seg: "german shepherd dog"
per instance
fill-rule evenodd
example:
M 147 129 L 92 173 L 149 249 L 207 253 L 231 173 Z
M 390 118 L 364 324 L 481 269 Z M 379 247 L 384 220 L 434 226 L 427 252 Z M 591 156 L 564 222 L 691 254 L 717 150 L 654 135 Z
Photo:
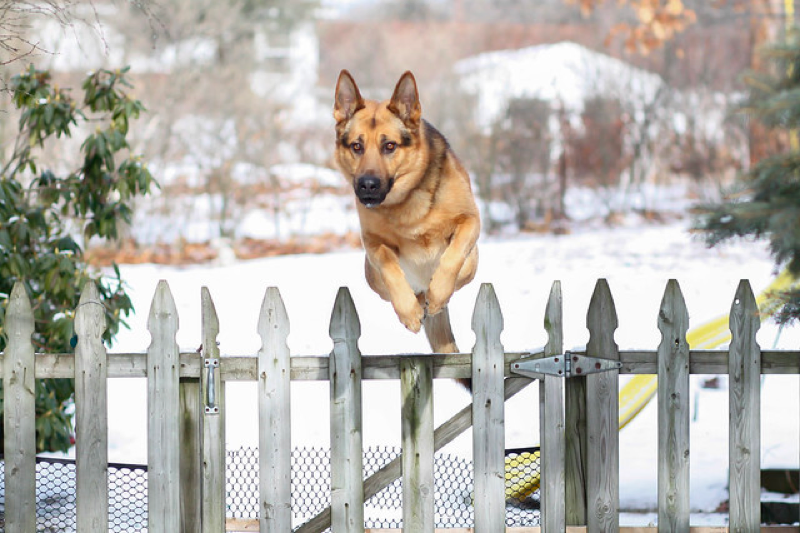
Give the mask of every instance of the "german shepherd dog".
M 335 161 L 354 189 L 363 245 L 366 253 L 365 270 L 367 283 L 382 299 L 390 301 L 401 323 L 412 332 L 419 332 L 422 325 L 434 353 L 458 352 L 450 323 L 447 305 L 453 293 L 473 279 L 478 263 L 477 241 L 480 231 L 480 220 L 469 177 L 442 134 L 421 117 L 421 108 L 416 81 L 411 72 L 404 72 L 389 100 L 381 102 L 363 99 L 354 80 L 347 70 L 341 70 L 336 87 L 334 113 L 336 138 Z

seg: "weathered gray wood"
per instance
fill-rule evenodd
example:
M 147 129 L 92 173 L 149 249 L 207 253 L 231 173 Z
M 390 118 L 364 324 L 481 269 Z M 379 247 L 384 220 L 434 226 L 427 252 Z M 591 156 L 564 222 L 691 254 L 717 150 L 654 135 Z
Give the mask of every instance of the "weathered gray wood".
M 107 358 L 102 336 L 106 329 L 105 310 L 94 282 L 88 282 L 84 286 L 75 316 L 75 332 L 78 338 L 75 350 L 75 418 L 76 440 L 76 501 L 77 531 L 82 532 L 107 532 L 109 520 L 108 513 L 108 420 L 107 393 Z
M 566 527 L 565 492 L 565 432 L 563 390 L 563 378 L 545 375 L 540 382 L 540 421 L 541 451 L 541 497 L 542 526 L 544 532 L 565 532 Z M 548 334 L 548 341 L 544 350 L 545 357 L 563 354 L 563 312 L 561 286 L 560 281 L 555 281 L 552 286 L 545 313 L 544 327 Z
M 401 390 L 402 404 L 401 415 L 403 491 L 403 532 L 434 532 L 434 443 L 432 363 L 429 357 L 422 357 L 404 359 L 401 364 Z
M 473 371 L 472 376 L 473 398 L 473 453 L 475 500 L 474 507 L 475 532 L 502 532 L 505 528 L 505 462 L 504 458 L 505 442 L 503 384 L 503 348 L 500 338 L 503 327 L 503 318 L 492 284 L 482 284 L 477 297 L 472 322 L 472 329 L 475 333 L 476 341 L 473 350 Z
M 181 520 L 181 532 L 202 532 L 201 509 L 202 452 L 200 435 L 201 431 L 201 405 L 200 384 L 198 379 L 192 378 L 181 378 L 179 387 L 180 393 L 180 412 L 181 416 L 180 437 L 180 474 Z
M 202 532 L 225 532 L 226 504 L 226 471 L 224 389 L 219 367 L 211 367 L 213 371 L 210 376 L 206 362 L 212 366 L 221 361 L 219 349 L 216 341 L 219 331 L 219 322 L 213 301 L 207 287 L 202 287 L 201 292 L 202 347 L 201 356 L 205 367 L 201 375 L 200 383 L 203 408 L 201 412 L 201 446 L 202 456 L 201 477 L 202 481 L 201 500 L 201 516 Z M 206 410 L 206 405 L 210 400 L 214 400 L 214 407 Z
M 364 380 L 373 379 L 385 380 L 400 379 L 399 365 L 402 359 L 415 354 L 389 356 L 379 355 L 362 355 L 362 376 Z M 146 378 L 146 353 L 116 353 L 108 355 L 108 378 Z M 452 354 L 428 354 L 432 361 L 434 378 L 467 378 L 471 376 L 470 353 Z M 761 374 L 800 374 L 800 350 L 761 350 L 762 360 Z M 35 354 L 36 378 L 72 378 L 74 374 L 74 356 L 70 354 Z M 690 350 L 690 374 L 715 374 L 726 375 L 728 371 L 728 350 L 699 350 Z M 302 381 L 329 380 L 328 356 L 297 356 L 291 358 L 291 379 Z M 221 378 L 223 382 L 257 380 L 257 359 L 253 356 L 232 355 L 221 360 Z M 621 374 L 657 374 L 657 350 L 620 350 Z M 180 354 L 181 378 L 199 378 L 201 365 L 196 352 L 184 352 Z M 516 376 L 510 371 L 509 363 L 524 357 L 541 357 L 544 352 L 505 352 L 505 377 Z M 3 357 L 0 353 L 0 377 L 2 377 Z
M 658 448 L 658 528 L 660 532 L 688 532 L 690 524 L 689 454 L 690 450 L 689 431 L 690 418 L 689 405 L 689 348 L 686 336 L 689 326 L 689 316 L 678 282 L 673 279 L 668 282 L 660 307 L 657 324 L 662 336 L 658 349 Z
M 586 376 L 587 482 L 586 492 L 587 500 L 587 531 L 592 532 L 615 532 L 619 530 L 619 455 L 618 432 L 618 372 L 616 369 Z M 606 280 L 599 279 L 591 299 L 587 316 L 587 326 L 590 336 L 587 346 L 587 353 L 592 356 L 613 360 L 619 360 L 618 348 L 614 340 L 614 332 L 619 324 L 612 296 Z
M 730 419 L 729 444 L 730 532 L 757 532 L 760 527 L 760 348 L 756 341 L 756 334 L 760 326 L 756 301 L 748 280 L 742 280 L 739 285 L 729 314 L 732 337 L 729 350 L 729 403 Z
M 587 469 L 587 432 L 586 409 L 587 400 L 586 395 L 586 376 L 570 377 L 565 382 L 565 521 L 568 526 L 579 526 L 586 525 L 587 503 L 586 499 Z
M 472 426 L 472 403 L 461 410 L 436 429 L 434 433 L 434 450 L 437 451 L 451 442 L 466 430 Z M 368 500 L 401 476 L 401 467 L 402 459 L 398 457 L 388 463 L 364 481 L 364 499 Z M 295 532 L 322 532 L 331 526 L 331 511 L 329 507 L 298 528 Z M 530 384 L 532 379 L 517 376 L 506 379 L 504 383 L 504 399 L 508 400 Z
M 359 532 L 364 530 L 363 489 L 362 475 L 363 467 L 361 370 L 361 356 L 357 344 L 360 333 L 360 324 L 357 313 L 348 289 L 343 287 L 338 292 L 332 314 L 329 331 L 334 344 L 330 357 L 330 374 L 331 474 L 332 527 L 334 532 Z
M 5 498 L 5 532 L 36 532 L 35 457 L 36 450 L 35 433 L 35 404 L 34 349 L 31 339 L 34 329 L 34 316 L 23 282 L 17 281 L 13 288 L 5 317 L 5 333 L 7 340 L 3 365 L 4 420 Z
M 258 354 L 259 428 L 260 528 L 261 532 L 291 532 L 291 467 L 290 352 L 286 341 L 290 331 L 288 318 L 282 298 L 277 288 L 269 287 L 264 297 L 258 322 L 258 332 L 262 341 L 262 346 Z
M 152 338 L 147 357 L 148 377 L 148 531 L 153 532 L 178 532 L 180 528 L 180 477 L 179 446 L 180 408 L 179 385 L 179 350 L 175 339 L 179 324 L 175 303 L 166 281 L 162 280 L 158 283 L 150 310 L 147 326 Z

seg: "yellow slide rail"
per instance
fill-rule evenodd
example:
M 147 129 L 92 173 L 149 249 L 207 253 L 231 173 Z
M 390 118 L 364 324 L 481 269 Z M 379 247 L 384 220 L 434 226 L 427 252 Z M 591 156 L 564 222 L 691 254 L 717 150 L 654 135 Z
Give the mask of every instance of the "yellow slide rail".
M 506 499 L 523 500 L 539 488 L 540 474 L 538 463 L 540 453 L 538 449 L 527 452 L 506 456 Z M 619 429 L 622 429 L 635 418 L 657 393 L 657 375 L 634 375 L 619 391 Z M 729 316 L 725 315 L 709 321 L 687 332 L 687 341 L 691 349 L 711 349 L 730 341 Z M 787 289 L 793 284 L 793 277 L 785 269 L 756 299 L 760 310 L 775 308 L 775 303 L 769 301 L 775 292 Z M 762 321 L 770 314 L 762 313 L 761 317 Z

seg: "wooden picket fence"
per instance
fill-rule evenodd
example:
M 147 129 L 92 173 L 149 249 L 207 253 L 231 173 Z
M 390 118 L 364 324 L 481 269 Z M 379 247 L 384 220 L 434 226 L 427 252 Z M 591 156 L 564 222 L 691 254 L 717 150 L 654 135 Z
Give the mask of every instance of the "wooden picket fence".
M 334 347 L 328 357 L 291 356 L 286 342 L 290 324 L 277 288 L 266 290 L 257 324 L 262 344 L 256 356 L 219 356 L 216 340 L 220 328 L 209 290 L 202 288 L 202 346 L 198 353 L 181 353 L 175 341 L 179 318 L 168 285 L 162 281 L 155 291 L 147 325 L 153 339 L 146 354 L 107 354 L 101 338 L 106 327 L 102 305 L 94 285 L 86 286 L 74 315 L 78 339 L 74 354 L 35 354 L 31 339 L 34 327 L 31 305 L 21 282 L 14 287 L 5 316 L 6 349 L 1 366 L 5 399 L 5 532 L 35 532 L 34 378 L 75 378 L 77 531 L 108 530 L 107 435 L 107 377 L 147 377 L 148 386 L 148 527 L 151 532 L 225 531 L 224 382 L 238 380 L 258 381 L 259 423 L 260 531 L 291 531 L 290 456 L 290 388 L 292 380 L 328 380 L 331 394 L 331 507 L 299 528 L 300 532 L 364 530 L 364 501 L 402 475 L 404 530 L 434 531 L 433 454 L 473 425 L 474 531 L 505 531 L 504 401 L 536 379 L 540 379 L 541 491 L 542 531 L 565 531 L 567 525 L 585 525 L 589 532 L 619 531 L 618 374 L 628 373 L 658 374 L 659 460 L 658 473 L 659 531 L 689 530 L 689 373 L 730 375 L 730 531 L 760 530 L 760 374 L 765 373 L 800 373 L 800 351 L 762 351 L 754 339 L 760 324 L 755 300 L 747 280 L 740 283 L 730 312 L 733 339 L 728 350 L 696 351 L 687 346 L 688 314 L 677 281 L 668 282 L 657 320 L 663 339 L 656 351 L 620 351 L 614 342 L 617 316 L 607 282 L 599 280 L 586 315 L 590 338 L 583 355 L 621 363 L 619 368 L 565 378 L 550 374 L 517 375 L 513 370 L 533 360 L 564 358 L 560 283 L 553 284 L 543 323 L 549 339 L 543 350 L 534 354 L 505 352 L 500 340 L 504 320 L 492 286 L 485 283 L 479 291 L 471 324 L 477 340 L 470 354 L 362 356 L 357 348 L 361 325 L 348 289 L 341 288 L 334 303 L 329 332 Z M 362 481 L 361 383 L 363 379 L 400 379 L 402 396 L 402 456 Z M 469 378 L 473 381 L 473 403 L 435 430 L 432 422 L 433 378 Z

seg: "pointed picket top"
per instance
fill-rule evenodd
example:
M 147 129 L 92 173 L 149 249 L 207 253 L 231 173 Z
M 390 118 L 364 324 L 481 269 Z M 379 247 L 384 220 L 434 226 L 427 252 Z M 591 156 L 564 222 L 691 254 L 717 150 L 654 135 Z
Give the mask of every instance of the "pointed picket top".
M 219 352 L 216 341 L 219 331 L 219 321 L 215 306 L 208 287 L 204 286 L 201 289 L 201 317 L 203 333 L 203 342 L 204 354 L 210 357 L 219 357 Z
M 152 301 L 147 323 L 147 327 L 153 337 L 162 332 L 177 332 L 179 325 L 179 319 L 175 302 L 168 284 L 166 280 L 160 280 L 156 288 L 154 296 Z
M 9 343 L 16 342 L 25 342 L 30 343 L 30 337 L 34 331 L 34 317 L 30 301 L 22 281 L 17 281 L 14 286 L 11 294 L 8 308 L 6 312 L 6 326 L 9 339 Z
M 262 303 L 258 320 L 258 332 L 262 340 L 262 346 L 266 346 L 268 340 L 276 333 L 285 342 L 289 333 L 289 321 L 284 302 L 277 287 L 268 287 L 265 293 Z
M 361 331 L 360 321 L 348 287 L 339 287 L 332 312 L 329 330 L 330 337 L 335 341 L 356 339 L 360 337 Z
M 105 331 L 107 326 L 107 322 L 105 314 L 105 309 L 100 297 L 98 290 L 94 282 L 90 281 L 84 285 L 75 314 L 75 332 L 78 337 L 78 343 L 83 343 L 88 342 L 91 338 L 100 339 Z
M 499 341 L 499 333 L 503 331 L 504 323 L 503 318 L 498 299 L 492 284 L 488 283 L 483 283 L 480 288 L 475 305 L 472 320 L 472 330 L 476 333 L 477 339 L 482 339 L 482 333 L 496 332 Z
M 749 327 L 753 333 L 760 329 L 760 322 L 758 306 L 752 289 L 748 280 L 742 279 L 739 284 L 731 307 L 729 324 L 731 333 L 735 336 Z
M 589 306 L 587 314 L 587 328 L 590 334 L 587 350 L 591 356 L 605 358 L 611 357 L 609 355 L 595 353 L 598 347 L 616 346 L 612 335 L 618 326 L 618 319 L 613 298 L 606 279 L 598 279 Z M 605 336 L 612 336 L 608 340 Z
M 552 285 L 545 312 L 544 323 L 544 328 L 548 335 L 548 341 L 544 350 L 546 356 L 558 355 L 563 353 L 563 301 L 560 281 L 556 280 Z
M 678 343 L 686 343 L 686 335 L 689 325 L 689 317 L 688 312 L 684 298 L 678 282 L 674 279 L 670 279 L 667 285 L 660 305 L 658 318 L 657 322 L 659 331 L 664 335 L 666 331 L 676 331 L 682 333 Z M 677 340 L 667 340 L 671 343 L 675 343 Z

